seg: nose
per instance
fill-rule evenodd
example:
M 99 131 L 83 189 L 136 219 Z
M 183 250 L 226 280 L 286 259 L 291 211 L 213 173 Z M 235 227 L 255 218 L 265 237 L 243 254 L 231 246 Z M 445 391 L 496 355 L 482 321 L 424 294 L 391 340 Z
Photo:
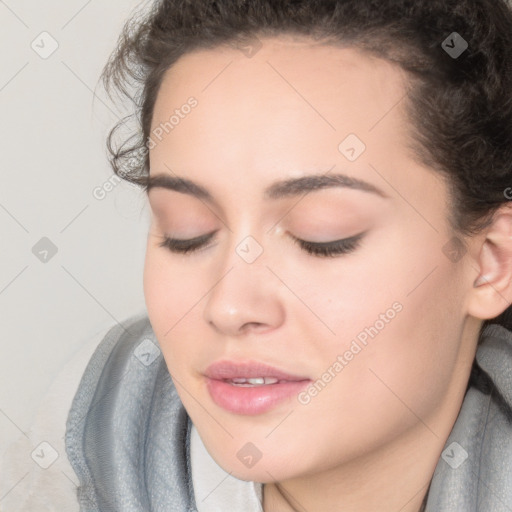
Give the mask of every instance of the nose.
M 205 321 L 220 334 L 231 336 L 238 336 L 250 332 L 265 333 L 277 328 L 284 322 L 285 314 L 284 305 L 279 295 L 279 282 L 266 266 L 264 257 L 260 257 L 257 261 L 250 263 L 245 262 L 238 254 L 233 254 L 231 258 L 226 259 L 217 281 L 207 296 L 203 314 Z

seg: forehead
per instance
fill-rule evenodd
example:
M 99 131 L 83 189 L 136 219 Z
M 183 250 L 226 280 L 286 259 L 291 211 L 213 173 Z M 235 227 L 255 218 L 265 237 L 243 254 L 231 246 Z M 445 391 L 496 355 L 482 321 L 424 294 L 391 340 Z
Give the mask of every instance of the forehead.
M 440 175 L 420 162 L 414 153 L 411 127 L 406 116 L 408 82 L 406 73 L 397 66 L 353 48 L 338 48 L 309 41 L 280 39 L 262 40 L 261 48 L 249 58 L 240 50 L 225 47 L 194 52 L 184 56 L 166 73 L 155 105 L 152 130 L 159 129 L 162 137 L 150 151 L 150 175 L 169 174 L 186 178 L 207 188 L 216 199 L 235 216 L 244 211 L 258 211 L 265 190 L 274 182 L 315 174 L 339 173 L 371 183 L 394 198 L 398 216 L 426 223 L 414 210 L 431 212 L 431 224 L 444 225 L 448 211 L 448 190 Z M 363 152 L 351 161 L 340 149 L 347 140 Z M 191 98 L 195 99 L 195 108 L 183 108 Z M 175 117 L 173 126 L 169 126 L 171 116 Z
M 310 102 L 310 108 L 315 108 L 327 119 L 328 112 L 320 112 L 320 108 L 339 106 L 347 115 L 356 109 L 347 109 L 356 100 L 370 100 L 369 106 L 378 111 L 389 106 L 389 101 L 403 96 L 406 76 L 401 67 L 352 47 L 336 47 L 302 37 L 284 35 L 279 37 L 262 39 L 255 54 L 249 57 L 240 49 L 222 46 L 207 50 L 194 51 L 183 56 L 165 73 L 155 107 L 155 111 L 168 111 L 177 103 L 193 93 L 208 98 L 210 105 L 223 96 L 231 103 L 241 100 L 253 99 L 269 103 L 273 101 L 289 106 L 295 106 L 301 102 L 301 109 Z
M 165 74 L 155 103 L 152 131 L 165 124 L 193 96 L 198 105 L 167 130 L 150 155 L 151 168 L 164 173 L 163 162 L 169 167 L 189 171 L 208 168 L 210 175 L 219 176 L 241 166 L 245 176 L 253 175 L 270 179 L 278 172 L 292 177 L 315 168 L 329 168 L 341 162 L 340 169 L 350 163 L 340 154 L 339 145 L 350 134 L 356 134 L 370 151 L 379 152 L 379 158 L 400 158 L 399 147 L 405 151 L 407 130 L 401 103 L 406 91 L 406 75 L 399 67 L 354 48 L 329 46 L 306 38 L 283 36 L 261 40 L 261 45 L 251 57 L 239 49 L 226 47 L 195 51 L 180 58 Z

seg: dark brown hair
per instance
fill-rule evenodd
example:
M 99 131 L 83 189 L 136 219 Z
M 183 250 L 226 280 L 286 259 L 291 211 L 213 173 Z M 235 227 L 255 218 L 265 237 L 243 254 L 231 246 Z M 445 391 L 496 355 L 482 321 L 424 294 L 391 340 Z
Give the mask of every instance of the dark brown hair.
M 310 37 L 329 44 L 355 47 L 397 64 L 409 74 L 411 86 L 407 98 L 408 112 L 413 130 L 414 150 L 419 160 L 444 176 L 450 188 L 452 202 L 451 227 L 462 237 L 476 233 L 488 225 L 497 209 L 507 201 L 505 190 L 512 186 L 512 10 L 505 0 L 157 0 L 126 23 L 116 48 L 102 74 L 107 91 L 118 90 L 133 101 L 135 109 L 132 119 L 138 124 L 133 133 L 116 146 L 113 139 L 130 119 L 126 118 L 112 129 L 107 142 L 111 164 L 116 174 L 133 183 L 144 186 L 149 172 L 149 158 L 146 145 L 150 132 L 154 105 L 164 73 L 182 56 L 196 49 L 205 49 L 227 44 L 237 47 L 257 38 L 286 34 Z M 511 328 L 510 309 L 493 321 Z M 454 45 L 454 39 L 467 47 L 459 56 L 447 51 Z

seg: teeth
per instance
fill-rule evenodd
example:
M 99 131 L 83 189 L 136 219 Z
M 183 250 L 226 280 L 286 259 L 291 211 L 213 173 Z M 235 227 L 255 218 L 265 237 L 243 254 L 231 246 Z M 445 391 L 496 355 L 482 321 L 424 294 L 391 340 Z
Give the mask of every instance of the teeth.
M 280 381 L 278 380 L 280 379 L 264 377 L 260 377 L 258 378 L 248 378 L 250 379 L 242 378 L 237 378 L 229 379 L 229 382 L 234 385 L 241 386 L 256 386 L 274 384 Z

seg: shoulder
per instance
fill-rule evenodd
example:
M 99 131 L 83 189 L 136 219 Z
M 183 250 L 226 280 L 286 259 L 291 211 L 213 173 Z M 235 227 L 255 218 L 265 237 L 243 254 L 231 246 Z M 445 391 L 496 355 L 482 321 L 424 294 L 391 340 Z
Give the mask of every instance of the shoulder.
M 79 482 L 76 495 L 79 502 L 99 510 L 118 510 L 122 504 L 130 503 L 142 509 L 157 495 L 166 499 L 187 499 L 188 493 L 183 474 L 187 469 L 186 461 L 187 439 L 190 422 L 173 382 L 148 319 L 144 317 L 137 317 L 111 329 L 96 349 L 86 368 L 72 402 L 66 425 L 65 442 L 67 457 Z
M 78 481 L 66 454 L 65 439 L 66 425 L 72 404 L 78 394 L 83 393 L 86 388 L 95 386 L 108 360 L 120 345 L 136 350 L 138 345 L 146 339 L 153 339 L 150 324 L 146 314 L 142 313 L 131 317 L 119 324 L 98 329 L 86 336 L 81 347 L 68 361 L 52 383 L 40 404 L 34 419 L 28 430 L 22 432 L 7 448 L 0 458 L 0 496 L 2 496 L 1 512 L 19 512 L 65 510 L 69 512 L 78 512 L 79 507 L 76 495 Z M 140 348 L 142 359 L 147 360 L 150 347 L 143 344 Z
M 510 478 L 512 468 L 512 332 L 497 324 L 489 324 L 482 332 L 470 381 L 458 417 L 447 441 L 436 468 L 430 488 L 427 510 L 448 510 L 448 504 L 459 510 L 466 510 L 478 503 L 478 510 L 503 510 L 512 508 L 512 486 Z
M 495 324 L 490 324 L 482 330 L 480 343 L 476 354 L 474 367 L 471 382 L 483 393 L 490 396 L 503 417 L 508 428 L 512 428 L 512 332 L 501 325 Z
M 106 372 L 114 372 L 126 363 L 126 359 L 131 356 L 139 357 L 141 361 L 146 361 L 160 354 L 148 317 L 145 313 L 131 317 L 122 323 L 117 324 L 110 328 L 94 351 L 84 371 L 73 399 L 72 411 L 88 408 L 100 383 Z M 74 426 L 74 416 L 72 413 L 68 419 L 68 430 Z M 79 422 L 81 418 L 76 418 Z

